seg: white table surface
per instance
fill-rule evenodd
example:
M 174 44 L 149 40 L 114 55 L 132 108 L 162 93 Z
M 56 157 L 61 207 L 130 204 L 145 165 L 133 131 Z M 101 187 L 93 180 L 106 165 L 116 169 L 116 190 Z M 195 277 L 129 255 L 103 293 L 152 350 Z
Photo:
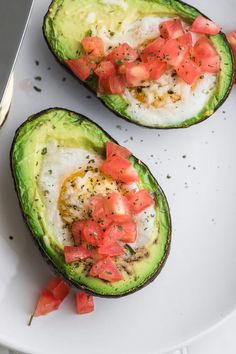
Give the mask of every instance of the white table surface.
M 228 354 L 236 354 L 236 335 L 235 337 L 236 329 L 236 315 L 234 315 L 214 330 L 203 337 L 200 338 L 196 341 L 188 346 L 186 350 L 181 350 L 170 353 L 172 354 L 223 354 L 221 353 Z M 16 352 L 0 347 L 0 354 L 16 354 Z M 70 354 L 74 354 L 71 351 Z M 142 354 L 148 354 L 147 352 Z
M 236 354 L 236 335 L 235 337 L 236 329 L 236 314 L 229 318 L 212 331 L 190 344 L 188 347 L 177 350 L 167 354 L 228 354 Z M 0 346 L 0 354 L 19 354 L 19 353 Z

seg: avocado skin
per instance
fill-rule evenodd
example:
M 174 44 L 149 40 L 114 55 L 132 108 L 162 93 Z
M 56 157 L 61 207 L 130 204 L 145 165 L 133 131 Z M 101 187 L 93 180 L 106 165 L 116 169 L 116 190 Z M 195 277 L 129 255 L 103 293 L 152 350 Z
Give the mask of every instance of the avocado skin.
M 98 97 L 96 93 L 86 82 L 81 80 L 60 60 L 52 49 L 45 30 L 45 25 L 47 17 L 50 13 L 54 0 L 51 0 L 51 4 L 50 4 L 47 12 L 44 17 L 42 29 L 44 38 L 50 51 L 53 55 L 57 62 L 73 76 L 98 99 L 99 99 L 102 104 L 110 111 L 118 117 L 132 124 L 142 127 L 150 129 L 158 129 L 162 130 L 169 129 L 177 129 L 188 128 L 192 126 L 196 125 L 204 121 L 213 115 L 224 103 L 227 99 L 234 85 L 235 72 L 232 73 L 231 81 L 227 91 L 223 99 L 221 99 L 215 107 L 213 111 L 208 115 L 206 115 L 196 121 L 192 123 L 183 123 L 182 125 L 174 126 L 168 126 L 164 127 L 158 126 L 159 127 L 154 126 L 144 125 L 136 121 L 131 120 L 114 110 L 106 104 L 103 100 Z M 219 34 L 223 37 L 223 38 L 229 50 L 232 64 L 232 67 L 234 67 L 235 59 L 236 61 L 234 54 L 230 45 L 229 44 L 225 34 L 221 30 Z M 212 20 L 200 11 L 195 7 L 181 0 L 174 0 L 190 9 L 197 11 L 201 15 L 210 20 Z
M 112 141 L 117 144 L 119 143 L 112 137 L 101 127 L 96 123 L 87 117 L 82 114 L 67 109 L 56 107 L 52 107 L 54 108 L 49 108 L 29 117 L 26 121 L 21 124 L 16 131 L 14 136 L 10 151 L 10 167 L 14 185 L 14 188 L 16 192 L 20 209 L 22 214 L 23 219 L 25 223 L 28 227 L 32 236 L 34 243 L 44 259 L 49 266 L 52 272 L 64 279 L 69 285 L 81 290 L 85 291 L 89 294 L 99 297 L 106 298 L 117 298 L 126 296 L 134 293 L 150 284 L 159 274 L 163 268 L 170 253 L 171 241 L 172 225 L 168 202 L 164 193 L 162 189 L 151 172 L 147 165 L 142 162 L 138 160 L 139 164 L 143 166 L 148 172 L 156 183 L 165 201 L 167 208 L 169 224 L 168 233 L 168 239 L 165 246 L 164 256 L 163 256 L 158 268 L 145 282 L 135 288 L 123 293 L 115 295 L 108 295 L 97 293 L 96 291 L 92 291 L 85 286 L 79 284 L 71 279 L 68 279 L 63 272 L 57 269 L 54 264 L 52 259 L 48 255 L 45 246 L 42 242 L 38 242 L 34 235 L 34 231 L 31 227 L 28 221 L 27 216 L 23 210 L 21 205 L 19 191 L 17 186 L 16 179 L 15 171 L 13 163 L 13 151 L 16 140 L 19 132 L 21 128 L 25 126 L 28 122 L 37 119 L 38 117 L 54 110 L 59 111 L 67 112 L 69 114 L 74 114 L 79 116 L 83 119 L 94 124 Z

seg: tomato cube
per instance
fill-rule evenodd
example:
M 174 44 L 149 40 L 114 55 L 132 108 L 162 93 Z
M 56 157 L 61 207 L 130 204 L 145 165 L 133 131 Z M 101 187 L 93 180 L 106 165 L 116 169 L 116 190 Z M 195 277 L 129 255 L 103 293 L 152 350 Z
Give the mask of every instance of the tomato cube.
M 76 302 L 76 309 L 78 314 L 85 314 L 90 313 L 94 311 L 94 303 L 93 296 L 90 295 L 84 292 L 80 292 L 78 293 L 77 293 L 75 298 Z
M 108 76 L 115 75 L 116 73 L 115 67 L 113 63 L 110 61 L 103 61 L 99 63 L 95 71 L 96 75 L 100 78 L 107 78 Z
M 92 276 L 98 277 L 101 279 L 108 280 L 106 281 L 114 282 L 122 280 L 123 278 L 121 273 L 114 262 L 112 261 L 110 257 L 106 257 L 106 258 L 99 261 L 93 265 L 89 273 Z
M 166 72 L 167 68 L 167 63 L 163 62 L 158 59 L 151 61 L 148 63 L 150 79 L 153 80 L 157 80 Z
M 35 317 L 46 315 L 51 312 L 58 309 L 59 306 L 61 302 L 60 300 L 55 298 L 51 291 L 44 289 L 41 294 L 35 309 L 34 314 Z
M 85 81 L 91 74 L 96 67 L 97 66 L 95 62 L 89 57 L 85 57 L 87 56 L 76 59 L 66 60 L 65 62 L 66 64 L 74 74 L 78 77 L 83 81 Z
M 114 143 L 110 141 L 106 142 L 106 158 L 109 158 L 115 155 L 119 155 L 125 158 L 127 158 L 133 154 L 128 150 L 128 149 L 124 147 Z
M 160 53 L 161 49 L 165 43 L 166 42 L 163 38 L 159 37 L 157 39 L 147 45 L 143 50 L 140 55 L 141 60 L 145 63 L 151 61 L 155 60 L 160 57 Z
M 176 71 L 179 77 L 181 77 L 187 84 L 192 85 L 195 81 L 199 77 L 201 73 L 201 69 L 196 64 L 196 63 L 189 58 L 187 58 L 183 60 L 177 68 L 176 66 Z
M 129 161 L 121 156 L 117 155 L 104 161 L 101 167 L 101 172 L 109 176 L 115 180 L 118 181 L 128 184 L 130 184 L 134 182 L 139 181 L 139 178 L 137 172 Z
M 52 293 L 55 298 L 61 301 L 63 301 L 65 297 L 69 294 L 70 288 L 69 284 L 64 281 L 58 277 L 54 277 L 48 284 L 46 288 L 48 290 Z
M 198 16 L 194 21 L 191 26 L 189 30 L 196 33 L 200 33 L 210 35 L 214 35 L 218 34 L 221 30 L 221 27 L 210 20 L 202 16 Z
M 103 255 L 112 256 L 110 257 L 116 256 L 120 256 L 124 255 L 124 250 L 122 246 L 117 242 L 113 242 L 115 243 L 107 244 L 103 245 L 99 247 L 98 252 L 99 254 Z
M 91 251 L 84 246 L 65 246 L 64 248 L 64 252 L 65 262 L 68 264 L 84 259 L 91 257 L 92 257 L 92 255 Z
M 145 189 L 142 190 L 137 191 L 133 190 L 131 191 L 126 194 L 126 197 L 129 203 L 131 210 L 133 214 L 137 214 L 143 211 L 155 203 L 152 197 L 149 192 Z
M 133 62 L 138 58 L 138 54 L 136 50 L 132 48 L 129 44 L 125 43 L 123 43 L 115 48 L 108 54 L 107 59 L 118 65 L 125 63 Z
M 146 85 L 146 82 L 149 78 L 149 68 L 148 64 L 144 63 L 140 63 L 134 64 L 136 63 L 131 63 L 126 66 L 126 70 L 125 73 L 128 87 L 131 86 L 131 87 L 140 86 Z
M 161 36 L 166 39 L 174 39 L 184 34 L 184 31 L 181 20 L 177 19 L 173 19 L 165 21 L 161 23 L 160 23 L 159 27 Z
M 160 52 L 160 59 L 170 65 L 174 66 L 174 67 L 179 65 L 186 56 L 189 50 L 189 48 L 187 45 L 183 46 L 180 45 L 177 39 L 171 39 L 166 41 Z

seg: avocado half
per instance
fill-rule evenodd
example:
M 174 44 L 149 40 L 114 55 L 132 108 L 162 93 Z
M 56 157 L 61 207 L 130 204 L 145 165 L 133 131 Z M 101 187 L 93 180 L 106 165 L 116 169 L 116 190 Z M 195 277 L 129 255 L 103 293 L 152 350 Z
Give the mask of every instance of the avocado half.
M 55 142 L 57 147 L 82 148 L 104 159 L 107 141 L 115 141 L 103 129 L 84 116 L 64 109 L 52 108 L 32 116 L 21 125 L 16 132 L 11 151 L 11 167 L 17 193 L 24 218 L 32 234 L 34 240 L 38 246 L 42 254 L 53 268 L 57 272 L 73 285 L 98 296 L 109 297 L 119 297 L 135 292 L 149 283 L 159 274 L 165 262 L 169 252 L 171 237 L 171 220 L 167 200 L 162 190 L 146 165 L 132 155 L 130 159 L 140 178 L 139 188 L 146 188 L 154 196 L 155 206 L 155 217 L 151 235 L 145 245 L 145 253 L 133 255 L 129 261 L 129 265 L 133 270 L 130 275 L 122 268 L 120 263 L 121 259 L 117 258 L 116 263 L 123 275 L 123 280 L 111 283 L 89 276 L 87 266 L 83 261 L 69 265 L 65 263 L 63 252 L 64 245 L 57 238 L 48 224 L 47 220 L 48 210 L 45 205 L 44 195 L 39 186 L 39 176 L 45 156 L 47 151 L 45 147 L 50 142 Z M 50 208 L 58 208 L 53 204 Z M 53 165 L 48 168 L 53 169 Z
M 198 10 L 187 4 L 177 0 L 116 0 L 112 1 L 108 0 L 53 0 L 44 19 L 43 29 L 44 35 L 50 49 L 60 63 L 64 65 L 64 60 L 78 58 L 83 55 L 81 40 L 92 32 L 99 30 L 101 31 L 104 24 L 108 24 L 109 32 L 113 35 L 119 32 L 124 24 L 141 19 L 146 16 L 155 16 L 163 18 L 179 17 L 187 24 L 191 24 L 197 16 L 202 15 Z M 188 116 L 177 122 L 167 121 L 163 123 L 137 118 L 134 112 L 129 110 L 129 104 L 123 95 L 117 95 L 105 94 L 100 97 L 101 101 L 110 109 L 119 116 L 133 123 L 152 128 L 181 128 L 190 126 L 204 120 L 213 114 L 225 100 L 230 92 L 233 84 L 234 68 L 234 60 L 231 49 L 224 34 L 221 33 L 215 36 L 208 36 L 220 56 L 221 60 L 221 71 L 217 76 L 215 85 L 208 99 L 194 116 Z M 82 83 L 94 92 L 96 92 L 96 79 L 94 76 Z

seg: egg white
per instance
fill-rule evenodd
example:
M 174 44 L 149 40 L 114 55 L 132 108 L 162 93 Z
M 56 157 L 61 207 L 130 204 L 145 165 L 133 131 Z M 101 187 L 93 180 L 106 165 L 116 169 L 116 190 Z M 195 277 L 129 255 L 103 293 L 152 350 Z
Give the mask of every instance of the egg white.
M 102 162 L 101 158 L 97 155 L 81 148 L 75 148 L 59 146 L 52 141 L 46 145 L 47 152 L 43 157 L 38 180 L 38 186 L 45 209 L 45 217 L 50 234 L 53 237 L 62 245 L 73 245 L 73 241 L 69 231 L 59 212 L 58 201 L 64 180 L 79 170 L 86 170 L 89 164 L 89 161 L 93 160 L 93 168 L 99 168 Z M 153 232 L 155 219 L 155 208 L 152 206 L 143 212 L 134 217 L 137 224 L 137 239 L 133 246 L 138 247 L 144 245 L 151 237 Z M 78 205 L 71 218 L 83 216 L 83 205 L 78 204 L 78 198 L 74 194 L 69 185 L 66 191 L 67 195 L 72 205 Z M 109 178 L 102 186 L 97 184 L 93 187 L 96 193 L 106 195 L 107 189 L 115 191 L 119 189 L 116 182 L 109 183 Z M 89 171 L 82 177 L 76 179 L 77 188 L 81 192 L 81 187 L 87 183 L 89 178 L 96 177 L 98 172 Z M 135 183 L 129 189 L 138 188 Z
M 206 74 L 193 85 L 189 85 L 180 78 L 178 78 L 177 83 L 173 83 L 170 70 L 158 80 L 150 82 L 150 86 L 144 89 L 145 94 L 149 97 L 149 104 L 144 104 L 131 94 L 130 89 L 126 89 L 123 97 L 128 104 L 126 112 L 131 116 L 133 120 L 141 124 L 166 126 L 180 123 L 187 119 L 195 116 L 200 113 L 212 95 L 215 88 L 217 78 L 215 74 Z M 132 22 L 123 21 L 120 31 L 111 34 L 108 27 L 105 25 L 98 31 L 94 26 L 93 31 L 93 35 L 97 35 L 101 37 L 105 44 L 105 49 L 109 52 L 109 48 L 114 47 L 121 43 L 125 42 L 135 48 L 137 48 L 148 40 L 153 40 L 160 35 L 159 26 L 160 23 L 171 18 L 165 17 L 145 16 L 147 17 L 139 18 Z M 165 100 L 164 106 L 156 108 L 151 104 L 154 100 L 154 97 L 158 97 L 169 90 L 172 90 L 182 98 L 178 102 L 174 102 L 170 99 Z M 198 39 L 198 35 L 192 33 L 193 43 Z M 188 30 L 188 25 L 182 21 L 183 27 Z

